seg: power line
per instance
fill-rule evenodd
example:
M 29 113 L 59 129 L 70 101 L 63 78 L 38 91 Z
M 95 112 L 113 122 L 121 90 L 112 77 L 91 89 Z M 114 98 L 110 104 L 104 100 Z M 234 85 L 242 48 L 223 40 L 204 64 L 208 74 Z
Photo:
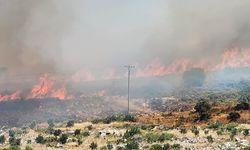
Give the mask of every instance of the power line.
M 127 114 L 129 114 L 130 110 L 130 103 L 129 105 L 130 101 L 130 73 L 132 68 L 135 68 L 135 66 L 129 65 L 125 65 L 127 66 L 123 66 L 128 69 L 128 90 L 127 88 L 128 92 L 128 109 Z

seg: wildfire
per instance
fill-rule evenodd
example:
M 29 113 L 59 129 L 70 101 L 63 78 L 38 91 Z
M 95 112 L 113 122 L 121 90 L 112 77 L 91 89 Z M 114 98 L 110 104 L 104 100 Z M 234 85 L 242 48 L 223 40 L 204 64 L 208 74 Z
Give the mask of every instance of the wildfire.
M 216 66 L 215 69 L 215 70 L 219 70 L 227 68 L 227 67 L 232 68 L 249 67 L 250 67 L 250 53 L 249 51 L 245 49 L 233 48 L 234 49 L 229 49 L 225 50 L 221 57 L 221 63 Z
M 0 93 L 0 101 L 14 100 L 20 99 L 20 91 L 17 91 L 11 94 L 3 95 L 5 94 L 1 95 Z
M 52 91 L 51 97 L 57 98 L 63 100 L 67 98 L 67 91 L 65 87 L 62 88 L 57 90 Z
M 231 68 L 250 67 L 250 54 L 249 50 L 245 49 L 235 48 L 230 49 L 226 49 L 222 54 L 218 63 L 210 62 L 205 58 L 200 58 L 200 60 L 195 60 L 195 62 L 188 58 L 183 58 L 177 59 L 173 61 L 168 65 L 164 65 L 159 59 L 155 59 L 147 65 L 143 66 L 137 65 L 134 75 L 136 77 L 141 77 L 162 76 L 175 73 L 182 73 L 191 68 L 201 68 L 207 71 L 215 71 L 222 70 L 226 68 Z M 19 90 L 10 94 L 0 94 L 0 101 L 14 100 L 21 99 L 21 95 L 27 99 L 33 99 L 56 98 L 62 100 L 71 99 L 75 99 L 76 97 L 68 93 L 66 84 L 69 82 L 90 81 L 103 80 L 122 79 L 127 75 L 120 74 L 114 69 L 109 69 L 105 70 L 103 74 L 98 77 L 94 75 L 91 71 L 85 69 L 78 72 L 71 77 L 70 80 L 65 80 L 65 78 L 62 80 L 56 77 L 52 77 L 47 74 L 42 75 L 39 79 L 38 84 L 33 86 L 28 94 L 23 93 Z M 104 90 L 94 92 L 90 93 L 81 93 L 80 97 L 101 97 L 106 95 L 106 91 Z
M 61 100 L 67 99 L 71 99 L 71 96 L 68 97 L 67 95 L 67 91 L 64 85 L 62 88 L 57 89 L 53 89 L 54 84 L 55 80 L 48 76 L 48 74 L 46 74 L 41 77 L 40 76 L 39 84 L 34 86 L 31 91 L 27 98 L 30 99 L 35 99 L 52 98 L 57 98 Z
M 33 99 L 36 98 L 40 99 L 48 96 L 48 95 L 51 90 L 53 85 L 53 81 L 51 80 L 47 74 L 43 75 L 45 76 L 40 77 L 40 81 L 39 84 L 34 86 L 31 91 L 29 95 L 28 96 L 29 99 Z
M 226 49 L 223 53 L 220 59 L 220 62 L 216 65 L 211 65 L 213 64 L 205 59 L 207 58 L 201 58 L 201 60 L 196 60 L 196 63 L 192 62 L 192 60 L 188 58 L 183 58 L 175 60 L 169 65 L 163 65 L 158 58 L 154 60 L 143 69 L 138 69 L 136 73 L 136 77 L 144 77 L 157 76 L 161 76 L 174 73 L 182 73 L 186 71 L 191 68 L 201 68 L 205 70 L 206 71 L 215 71 L 222 70 L 226 68 L 233 68 L 250 67 L 250 52 L 246 49 L 233 48 L 231 49 Z

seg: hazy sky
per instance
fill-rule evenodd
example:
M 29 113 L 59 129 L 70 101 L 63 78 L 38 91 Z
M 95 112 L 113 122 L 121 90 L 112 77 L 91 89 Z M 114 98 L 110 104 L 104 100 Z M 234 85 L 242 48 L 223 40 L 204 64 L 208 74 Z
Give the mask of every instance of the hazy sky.
M 183 56 L 192 58 L 195 60 L 205 56 L 211 59 L 218 60 L 220 54 L 225 48 L 229 48 L 235 46 L 245 48 L 249 48 L 250 33 L 250 0 L 210 0 L 208 1 L 196 0 L 86 0 L 0 0 L 0 62 L 2 67 L 21 72 L 37 73 L 44 72 L 65 72 L 77 70 L 81 68 L 86 68 L 95 71 L 104 68 L 121 68 L 125 64 L 132 63 L 145 64 L 158 57 L 165 65 L 176 59 Z

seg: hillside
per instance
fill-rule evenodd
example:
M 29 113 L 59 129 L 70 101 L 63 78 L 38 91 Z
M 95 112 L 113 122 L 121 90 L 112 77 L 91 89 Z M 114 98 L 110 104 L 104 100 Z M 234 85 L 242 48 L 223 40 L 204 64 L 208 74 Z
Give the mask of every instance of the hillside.
M 161 150 L 172 149 L 176 150 L 181 149 L 240 149 L 244 149 L 248 150 L 250 145 L 250 137 L 249 133 L 250 127 L 250 115 L 249 104 L 246 110 L 237 108 L 238 104 L 236 102 L 224 103 L 212 104 L 209 112 L 211 113 L 208 120 L 198 121 L 199 115 L 194 109 L 189 111 L 177 112 L 159 112 L 137 115 L 135 117 L 119 115 L 92 120 L 92 122 L 76 122 L 72 121 L 64 122 L 55 122 L 51 120 L 47 123 L 33 124 L 28 127 L 18 128 L 11 128 L 5 127 L 1 129 L 1 133 L 6 139 L 4 143 L 0 145 L 2 148 L 11 146 L 8 144 L 19 145 L 21 149 L 29 148 L 35 150 L 58 149 L 86 150 L 91 149 L 106 150 L 104 149 L 123 150 L 138 149 Z M 231 121 L 228 117 L 230 112 L 237 112 L 241 116 Z M 18 138 L 21 142 L 15 142 Z M 15 140 L 9 141 L 12 137 Z

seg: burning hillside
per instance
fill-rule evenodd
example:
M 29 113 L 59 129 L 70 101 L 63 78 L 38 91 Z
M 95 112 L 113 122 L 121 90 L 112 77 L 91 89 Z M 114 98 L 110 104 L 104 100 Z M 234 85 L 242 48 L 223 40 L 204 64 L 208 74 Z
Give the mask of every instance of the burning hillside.
M 37 99 L 56 98 L 62 100 L 72 100 L 78 96 L 73 93 L 68 92 L 70 90 L 68 85 L 74 83 L 80 82 L 80 83 L 84 84 L 84 82 L 96 82 L 104 80 L 122 80 L 126 79 L 126 75 L 119 74 L 115 74 L 116 71 L 109 70 L 107 73 L 102 73 L 105 75 L 99 78 L 95 76 L 91 71 L 82 71 L 77 73 L 70 77 L 66 77 L 60 78 L 54 75 L 45 74 L 40 77 L 38 83 L 30 88 L 28 92 L 25 93 L 22 89 L 16 89 L 16 91 L 8 92 L 4 93 L 4 90 L 0 96 L 0 101 L 12 100 L 19 99 Z M 203 59 L 194 63 L 190 60 L 186 58 L 180 59 L 174 61 L 169 65 L 165 65 L 161 64 L 159 59 L 156 59 L 151 63 L 143 67 L 138 66 L 138 67 L 133 74 L 133 78 L 151 77 L 164 76 L 172 74 L 181 74 L 193 68 L 200 68 L 206 71 L 207 73 L 212 72 L 217 72 L 229 68 L 237 69 L 250 67 L 250 52 L 247 50 L 235 48 L 229 50 L 225 50 L 221 57 L 221 61 L 217 64 L 212 64 L 212 62 L 204 61 L 207 59 L 201 58 Z M 102 89 L 89 93 L 81 93 L 78 97 L 95 96 L 104 96 L 106 89 Z

